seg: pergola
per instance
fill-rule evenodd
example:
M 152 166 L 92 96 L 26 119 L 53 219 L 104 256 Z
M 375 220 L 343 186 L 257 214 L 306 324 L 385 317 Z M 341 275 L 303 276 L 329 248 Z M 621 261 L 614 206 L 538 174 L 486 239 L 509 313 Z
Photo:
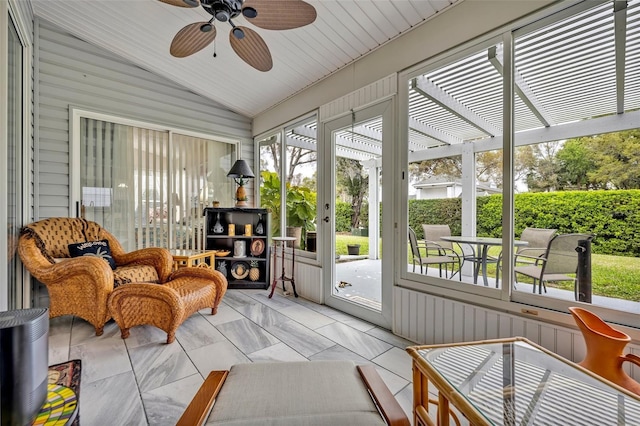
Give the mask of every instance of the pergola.
M 586 1 L 560 12 L 562 20 L 543 19 L 514 32 L 514 145 L 520 146 L 640 128 L 640 0 L 616 1 Z M 502 97 L 504 56 L 503 43 L 499 40 L 409 80 L 408 163 L 459 155 L 462 159 L 463 176 L 463 214 L 462 233 L 475 236 L 475 188 L 475 154 L 485 151 L 501 150 L 503 146 L 503 102 Z M 381 120 L 375 120 L 342 130 L 336 137 L 336 155 L 359 160 L 369 171 L 369 225 L 379 223 L 379 175 L 381 168 L 382 143 Z M 316 150 L 316 127 L 300 126 L 287 133 L 286 144 Z M 377 258 L 377 244 L 370 241 L 370 257 Z M 370 229 L 370 240 L 378 235 L 377 229 Z

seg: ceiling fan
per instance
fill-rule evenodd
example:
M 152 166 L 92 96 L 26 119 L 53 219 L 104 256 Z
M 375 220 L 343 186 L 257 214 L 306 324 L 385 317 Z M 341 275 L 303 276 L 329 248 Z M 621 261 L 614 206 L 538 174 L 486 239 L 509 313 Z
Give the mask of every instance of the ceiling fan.
M 241 14 L 250 22 L 260 28 L 271 30 L 284 30 L 297 28 L 310 24 L 316 19 L 317 13 L 313 6 L 301 0 L 160 0 L 161 2 L 175 6 L 192 8 L 200 6 L 213 17 L 207 22 L 197 22 L 184 27 L 174 36 L 169 52 L 175 57 L 184 57 L 189 56 L 201 50 L 210 44 L 216 38 L 216 29 L 213 21 L 228 22 L 231 26 L 229 38 L 231 46 L 238 56 L 248 64 L 258 70 L 265 72 L 270 70 L 273 65 L 271 54 L 263 38 L 251 28 L 236 25 L 231 21 Z

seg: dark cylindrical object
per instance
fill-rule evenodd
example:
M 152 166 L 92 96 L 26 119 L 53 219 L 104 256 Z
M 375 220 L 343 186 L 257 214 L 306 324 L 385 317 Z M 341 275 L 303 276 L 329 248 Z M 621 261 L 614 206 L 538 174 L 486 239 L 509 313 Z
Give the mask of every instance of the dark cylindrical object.
M 313 231 L 309 231 L 307 232 L 306 243 L 306 250 L 310 252 L 316 252 L 317 246 L 317 232 Z
M 576 300 L 587 303 L 592 303 L 592 285 L 591 262 L 591 240 L 579 240 L 576 250 L 578 253 L 578 264 L 576 290 Z
M 49 321 L 47 309 L 26 309 L 0 312 L 0 425 L 30 425 L 44 403 L 47 392 L 48 364 L 48 339 Z

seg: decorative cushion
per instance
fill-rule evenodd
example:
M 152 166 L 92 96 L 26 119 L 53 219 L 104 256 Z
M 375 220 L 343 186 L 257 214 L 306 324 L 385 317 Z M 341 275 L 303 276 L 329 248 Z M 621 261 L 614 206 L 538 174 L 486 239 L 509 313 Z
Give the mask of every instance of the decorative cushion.
M 116 263 L 112 256 L 108 241 L 106 240 L 91 241 L 69 244 L 68 246 L 71 257 L 88 256 L 92 256 L 99 257 L 105 260 L 114 271 L 116 268 Z
M 118 267 L 114 272 L 114 288 L 117 288 L 119 285 L 131 283 L 159 283 L 159 278 L 156 269 L 149 265 L 133 264 L 135 265 L 123 266 Z

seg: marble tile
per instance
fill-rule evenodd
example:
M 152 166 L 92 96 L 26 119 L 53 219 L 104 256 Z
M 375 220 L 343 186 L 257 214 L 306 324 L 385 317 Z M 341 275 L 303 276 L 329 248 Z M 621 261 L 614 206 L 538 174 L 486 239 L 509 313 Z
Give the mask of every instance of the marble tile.
M 49 336 L 61 334 L 71 334 L 74 317 L 70 315 L 67 315 L 58 317 L 49 320 Z M 80 321 L 84 320 L 78 319 Z
M 217 328 L 223 335 L 244 353 L 251 353 L 280 342 L 280 341 L 250 320 L 245 318 L 231 322 L 218 325 Z
M 386 369 L 376 365 L 376 370 L 383 380 L 393 395 L 402 390 L 406 385 L 411 382 Z
M 266 330 L 281 341 L 302 355 L 308 357 L 324 350 L 334 345 L 334 342 L 307 328 L 293 321 L 289 320 L 282 323 L 267 327 Z
M 223 298 L 226 304 L 230 306 L 235 309 L 243 306 L 249 304 L 255 304 L 259 302 L 251 297 L 239 291 L 231 290 L 227 290 Z
M 315 330 L 319 333 L 333 341 L 358 354 L 370 360 L 390 349 L 392 346 L 374 337 L 368 335 L 361 331 L 352 328 L 344 324 L 336 322 Z
M 120 330 L 116 323 L 112 320 L 106 323 L 104 327 L 103 333 L 100 337 L 95 335 L 95 328 L 87 322 L 79 318 L 74 318 L 71 336 L 71 345 L 76 345 L 93 342 L 97 340 L 101 340 L 110 339 L 116 336 L 120 338 L 121 334 Z
M 167 333 L 164 331 L 152 325 L 139 325 L 131 328 L 129 337 L 123 341 L 129 349 L 151 344 L 165 344 L 167 339 Z
M 189 357 L 204 378 L 213 370 L 227 370 L 234 364 L 251 362 L 252 361 L 228 340 L 223 342 L 219 342 L 188 352 Z
M 395 347 L 377 357 L 372 360 L 375 363 L 391 371 L 409 381 L 412 381 L 412 360 L 408 353 L 407 353 L 402 349 Z
M 238 312 L 258 325 L 265 328 L 268 326 L 290 321 L 291 320 L 274 309 L 260 303 L 252 305 L 246 305 L 238 308 Z
M 413 346 L 417 344 L 408 340 L 396 335 L 389 331 L 379 327 L 374 328 L 369 330 L 366 333 L 386 342 L 402 349 L 404 349 L 408 346 Z
M 203 382 L 202 376 L 198 373 L 192 375 L 147 392 L 141 394 L 142 400 L 149 424 L 150 425 L 175 425 L 182 415 Z
M 281 290 L 280 292 L 276 291 L 271 299 L 269 297 L 270 289 L 266 290 L 245 290 L 244 293 L 250 297 L 261 303 L 277 310 L 290 306 L 293 306 L 297 304 L 295 298 L 287 297 L 283 296 Z
M 225 303 L 221 303 L 218 308 L 217 314 L 211 316 L 209 307 L 204 310 L 199 311 L 208 322 L 214 325 L 217 325 L 233 321 L 244 318 L 242 314 Z
M 395 398 L 398 402 L 409 419 L 411 424 L 413 424 L 413 387 L 411 383 L 410 383 L 401 390 L 401 391 L 395 394 Z M 429 412 L 430 416 L 434 408 L 432 405 Z M 434 421 L 436 421 L 435 417 L 431 416 Z
M 335 322 L 335 319 L 329 317 L 302 305 L 295 304 L 279 310 L 280 313 L 311 329 L 315 329 Z
M 84 382 L 84 373 L 81 382 L 80 409 L 80 421 L 82 425 L 94 425 L 98 426 L 117 425 L 135 426 L 148 424 L 133 373 L 129 371 L 124 373 L 118 374 L 89 383 Z
M 49 335 L 48 342 L 48 365 L 56 364 L 68 361 L 70 359 L 69 354 L 70 333 L 66 334 L 58 333 L 59 334 Z
M 188 376 L 195 374 L 197 370 L 184 351 L 181 346 L 175 343 L 169 344 L 152 344 L 130 349 L 129 354 L 135 375 L 141 392 L 152 390 Z
M 366 364 L 372 363 L 367 359 L 339 345 L 335 345 L 323 351 L 309 357 L 309 360 L 350 360 L 354 361 L 357 365 Z
M 176 339 L 183 348 L 185 350 L 190 350 L 205 346 L 220 341 L 227 340 L 216 328 L 201 315 L 197 313 L 189 318 L 184 322 L 180 326 L 176 332 Z
M 283 343 L 278 343 L 278 344 L 268 347 L 247 355 L 253 362 L 269 362 L 273 361 L 286 362 L 307 361 L 307 359 L 299 353 Z
M 132 369 L 125 345 L 121 337 L 109 339 L 100 339 L 87 343 L 70 347 L 69 354 L 69 359 L 82 359 L 82 377 L 81 375 L 82 386 L 89 383 L 115 375 L 130 371 Z

